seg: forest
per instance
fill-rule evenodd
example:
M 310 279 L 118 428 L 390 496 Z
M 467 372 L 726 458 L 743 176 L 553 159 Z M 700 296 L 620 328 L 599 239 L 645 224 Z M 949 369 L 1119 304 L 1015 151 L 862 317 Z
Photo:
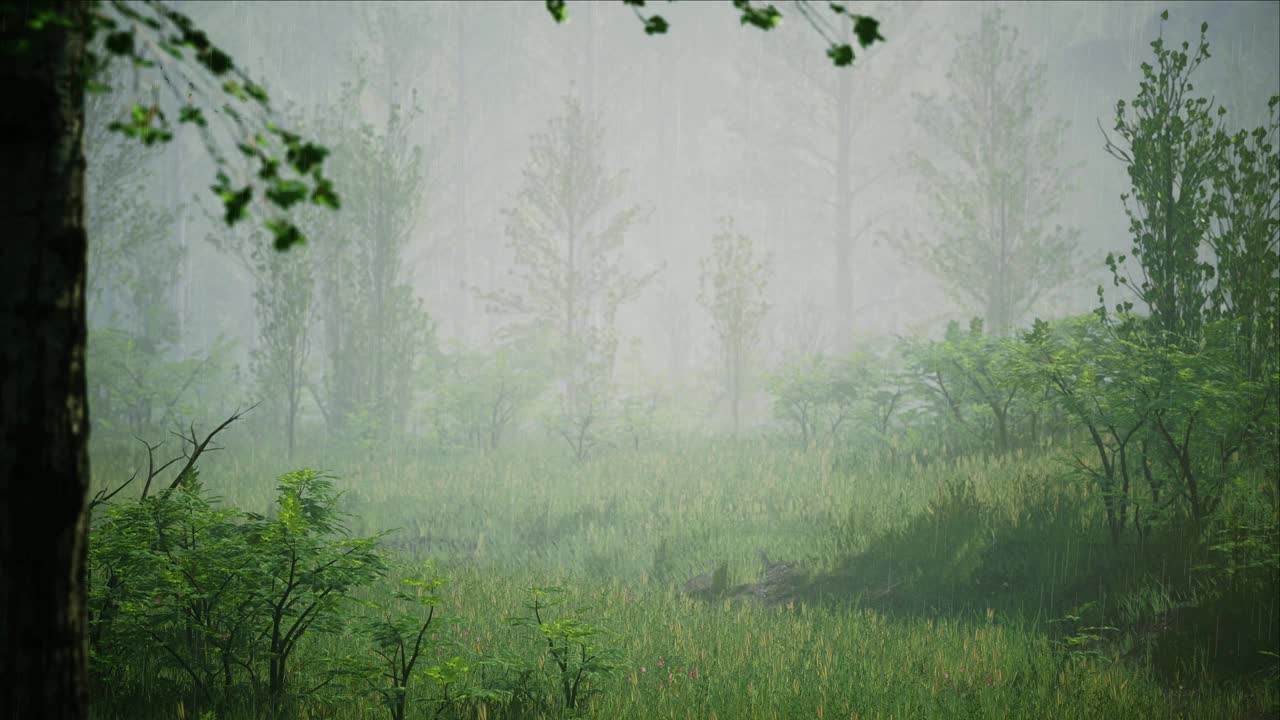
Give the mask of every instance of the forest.
M 35 1 L 0 10 L 6 81 L 17 105 L 48 56 L 70 69 L 50 113 L 81 103 L 82 123 L 50 124 L 0 111 L 7 238 L 0 261 L 0 559 L 0 717 L 144 720 L 994 718 L 1280 718 L 1280 2 L 522 2 Z M 84 161 L 62 193 L 39 187 L 14 133 L 56 134 L 80 132 Z M 83 232 L 55 248 L 22 208 L 57 195 Z M 53 403 L 25 393 L 53 372 Z

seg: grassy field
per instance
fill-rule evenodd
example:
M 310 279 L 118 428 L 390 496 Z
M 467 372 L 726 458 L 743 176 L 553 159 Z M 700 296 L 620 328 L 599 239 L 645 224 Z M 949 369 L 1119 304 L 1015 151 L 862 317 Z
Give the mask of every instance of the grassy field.
M 1259 647 L 1276 651 L 1276 603 L 1244 604 L 1207 625 L 1176 613 L 1196 587 L 1195 557 L 1173 535 L 1113 548 L 1101 527 L 1096 502 L 1060 450 L 996 460 L 889 463 L 765 440 L 736 442 L 691 440 L 574 463 L 556 448 L 418 457 L 390 449 L 363 461 L 321 447 L 299 454 L 339 478 L 352 533 L 397 529 L 385 540 L 407 564 L 432 558 L 451 580 L 444 592 L 449 619 L 438 628 L 442 654 L 460 653 L 481 674 L 493 652 L 538 657 L 544 649 L 527 628 L 510 627 L 502 618 L 520 613 L 523 589 L 534 584 L 563 586 L 572 605 L 584 605 L 625 659 L 623 670 L 601 682 L 581 713 L 592 718 L 1274 718 L 1280 706 L 1273 666 L 1259 661 Z M 227 437 L 231 450 L 209 456 L 200 473 L 208 489 L 247 511 L 268 511 L 276 477 L 292 467 L 275 454 L 234 451 L 238 438 Z M 99 689 L 98 717 L 190 717 L 155 685 L 155 696 L 116 696 Z M 303 680 L 326 658 L 360 651 L 352 637 L 318 634 L 295 662 Z M 373 699 L 349 698 L 299 707 L 300 718 L 386 717 Z M 93 458 L 96 483 L 116 482 L 137 459 L 103 452 Z M 1265 514 L 1270 483 L 1242 486 L 1239 501 Z M 561 717 L 550 698 L 523 717 Z M 418 702 L 409 717 L 432 717 L 433 708 Z M 248 705 L 241 716 L 260 717 L 262 709 Z M 1200 631 L 1216 625 L 1216 638 Z

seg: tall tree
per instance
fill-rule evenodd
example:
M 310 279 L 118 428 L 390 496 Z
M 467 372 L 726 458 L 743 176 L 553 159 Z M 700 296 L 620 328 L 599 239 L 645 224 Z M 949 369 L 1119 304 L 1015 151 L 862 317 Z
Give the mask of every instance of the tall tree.
M 916 122 L 939 144 L 937 155 L 911 155 L 932 227 L 923 235 L 908 235 L 900 245 L 907 259 L 934 276 L 956 302 L 982 315 L 988 332 L 1005 335 L 1034 309 L 1040 300 L 1069 283 L 1077 230 L 1054 223 L 1069 187 L 1060 159 L 1066 121 L 1042 116 L 1046 95 L 1043 66 L 1030 63 L 1014 28 L 1006 23 L 999 7 L 985 10 L 976 32 L 962 38 L 946 76 L 952 88 L 943 101 L 931 95 L 921 100 Z
M 731 219 L 724 219 L 721 231 L 712 239 L 712 254 L 701 261 L 701 289 L 699 300 L 711 317 L 713 328 L 719 340 L 725 394 L 729 400 L 734 434 L 739 431 L 741 402 L 753 354 L 759 341 L 761 323 L 770 306 L 764 297 L 772 266 L 772 256 L 757 251 L 749 237 L 735 230 Z
M 3 6 L 4 58 L 0 73 L 7 97 L 0 114 L 0 215 L 9 235 L 0 251 L 0 352 L 0 538 L 0 706 L 19 717 L 86 718 L 88 711 L 86 620 L 83 591 L 87 541 L 85 498 L 89 482 L 87 445 L 88 417 L 84 377 L 86 240 L 84 220 L 83 89 L 89 6 L 70 1 L 52 7 L 69 20 L 68 26 L 35 31 L 11 4 Z

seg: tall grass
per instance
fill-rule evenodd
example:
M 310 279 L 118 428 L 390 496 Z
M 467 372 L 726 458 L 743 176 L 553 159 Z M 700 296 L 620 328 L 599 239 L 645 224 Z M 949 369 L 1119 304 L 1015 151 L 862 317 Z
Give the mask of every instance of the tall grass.
M 388 542 L 405 560 L 435 559 L 453 579 L 445 594 L 457 646 L 475 660 L 497 649 L 538 656 L 537 639 L 501 620 L 519 612 L 521 589 L 533 584 L 564 584 L 577 604 L 587 604 L 630 661 L 584 708 L 585 716 L 600 718 L 1156 718 L 1261 717 L 1280 708 L 1275 679 L 1220 682 L 1194 652 L 1164 668 L 1150 661 L 1153 645 L 1142 645 L 1140 634 L 1090 629 L 1168 616 L 1194 577 L 1194 549 L 1170 537 L 1111 547 L 1098 520 L 1097 501 L 1058 452 L 929 463 L 852 459 L 830 450 L 797 448 L 767 440 L 676 441 L 574 464 L 555 448 L 523 447 L 492 455 L 384 450 L 356 460 L 328 448 L 298 454 L 339 477 L 351 531 L 365 534 L 396 527 Z M 276 476 L 292 468 L 277 455 L 233 436 L 224 441 L 234 450 L 208 456 L 201 477 L 225 502 L 256 512 L 269 511 Z M 727 596 L 704 603 L 678 591 L 687 578 L 724 566 L 729 585 L 755 582 L 766 572 L 765 559 L 799 564 L 785 597 L 768 606 Z M 320 636 L 300 655 L 298 673 L 316 673 L 320 659 L 361 651 L 349 636 Z M 158 694 L 127 708 L 101 699 L 97 712 L 101 717 L 176 717 L 176 705 Z M 305 717 L 366 718 L 383 712 L 369 699 L 348 698 L 329 707 L 316 703 L 299 709 Z M 114 484 L 129 474 L 139 458 L 99 451 L 93 459 L 95 485 Z M 1248 629 L 1275 651 L 1276 607 L 1254 607 Z M 551 698 L 527 717 L 560 717 Z M 263 709 L 246 706 L 242 717 L 260 717 Z

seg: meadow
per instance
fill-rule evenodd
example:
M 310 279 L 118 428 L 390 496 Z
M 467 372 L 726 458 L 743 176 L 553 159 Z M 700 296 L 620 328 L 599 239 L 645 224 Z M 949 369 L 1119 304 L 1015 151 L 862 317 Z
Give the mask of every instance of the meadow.
M 1088 485 L 1072 470 L 1069 452 L 1053 447 L 1001 457 L 911 457 L 894 463 L 876 454 L 819 447 L 802 448 L 780 437 L 733 440 L 685 437 L 573 462 L 559 448 L 514 446 L 499 452 L 416 453 L 386 447 L 363 455 L 318 446 L 300 454 L 335 477 L 349 532 L 358 536 L 393 530 L 380 541 L 403 566 L 353 595 L 346 608 L 354 616 L 376 612 L 359 603 L 384 595 L 425 559 L 448 579 L 423 662 L 453 658 L 480 687 L 510 675 L 512 657 L 545 671 L 552 660 L 542 637 L 503 619 L 520 614 L 529 586 L 553 586 L 603 633 L 597 639 L 620 660 L 612 671 L 600 674 L 575 712 L 558 704 L 555 684 L 525 677 L 523 704 L 472 700 L 437 704 L 430 677 L 411 687 L 407 717 L 787 718 L 1273 718 L 1280 707 L 1274 664 L 1265 662 L 1277 632 L 1276 602 L 1210 606 L 1195 602 L 1198 589 L 1213 581 L 1175 534 L 1111 546 Z M 268 709 L 250 695 L 203 716 L 184 699 L 181 672 L 140 661 L 123 672 L 128 681 L 97 689 L 95 718 L 266 717 Z M 365 652 L 367 643 L 340 628 L 311 635 L 290 662 L 294 688 L 325 687 L 294 698 L 297 718 L 385 718 L 381 702 L 325 681 L 329 660 Z M 224 441 L 231 448 L 201 461 L 201 481 L 226 504 L 266 515 L 275 499 L 273 478 L 293 468 L 232 431 Z M 96 486 L 115 485 L 146 455 L 103 449 L 93 463 Z M 1233 503 L 1264 521 L 1275 506 L 1273 483 L 1239 484 Z

